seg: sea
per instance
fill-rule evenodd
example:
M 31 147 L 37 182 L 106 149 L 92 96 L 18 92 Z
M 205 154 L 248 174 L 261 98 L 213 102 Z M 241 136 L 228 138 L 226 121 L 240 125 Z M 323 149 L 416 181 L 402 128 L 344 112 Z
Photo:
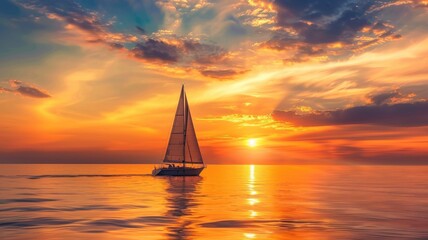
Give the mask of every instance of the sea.
M 152 165 L 122 165 L 118 164 L 106 165 L 43 164 L 11 165 L 2 164 L 0 168 L 0 240 L 63 239 L 67 240 L 84 239 L 126 240 L 131 239 L 219 239 L 223 240 L 258 239 L 428 239 L 428 166 L 372 166 L 344 165 L 336 166 L 290 165 L 209 165 L 199 177 L 151 177 Z

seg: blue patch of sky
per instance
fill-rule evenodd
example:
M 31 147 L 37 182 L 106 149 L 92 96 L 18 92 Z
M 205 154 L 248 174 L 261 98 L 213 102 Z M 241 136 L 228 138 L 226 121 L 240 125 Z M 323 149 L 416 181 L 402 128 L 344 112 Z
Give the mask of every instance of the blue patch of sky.
M 181 29 L 183 33 L 187 34 L 191 32 L 195 26 L 201 23 L 206 22 L 212 21 L 216 17 L 217 13 L 216 9 L 212 7 L 207 7 L 197 11 L 188 13 L 189 14 L 184 14 L 182 17 Z
M 0 0 L 0 71 L 4 73 L 13 74 L 12 76 L 1 74 L 0 77 L 5 78 L 16 77 L 17 72 L 12 69 L 20 70 L 15 66 L 36 66 L 42 64 L 41 60 L 55 52 L 60 52 L 75 53 L 78 47 L 74 46 L 67 46 L 51 41 L 47 41 L 43 36 L 57 31 L 63 28 L 62 24 L 58 22 L 46 19 L 45 16 L 33 11 L 22 8 L 7 0 Z
M 139 34 L 136 26 L 143 28 L 147 33 L 151 33 L 160 29 L 163 23 L 164 14 L 160 8 L 152 1 L 143 1 L 139 2 L 129 1 L 118 1 L 112 0 L 108 1 L 94 0 L 78 0 L 77 2 L 84 8 L 89 11 L 98 13 L 98 15 L 102 18 L 103 22 L 107 22 L 113 20 L 113 24 L 109 28 L 114 32 L 120 32 L 130 34 Z

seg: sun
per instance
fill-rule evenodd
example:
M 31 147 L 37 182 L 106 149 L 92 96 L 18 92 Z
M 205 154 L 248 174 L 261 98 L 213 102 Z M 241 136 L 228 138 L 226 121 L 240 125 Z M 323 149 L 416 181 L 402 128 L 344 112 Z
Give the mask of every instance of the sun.
M 249 138 L 247 143 L 249 147 L 256 147 L 257 145 L 257 140 L 253 138 Z

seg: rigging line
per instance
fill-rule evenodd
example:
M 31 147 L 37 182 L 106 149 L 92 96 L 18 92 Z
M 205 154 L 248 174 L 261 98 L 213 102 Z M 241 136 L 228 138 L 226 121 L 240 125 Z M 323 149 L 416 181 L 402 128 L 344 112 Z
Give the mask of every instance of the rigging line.
M 183 105 L 184 111 L 185 116 L 183 120 L 184 120 L 184 136 L 183 153 L 183 168 L 185 167 L 185 163 L 186 159 L 185 160 L 185 155 L 186 139 L 187 131 L 188 113 L 188 107 L 187 98 L 186 94 L 184 90 L 184 84 L 183 87 L 183 100 L 184 107 Z

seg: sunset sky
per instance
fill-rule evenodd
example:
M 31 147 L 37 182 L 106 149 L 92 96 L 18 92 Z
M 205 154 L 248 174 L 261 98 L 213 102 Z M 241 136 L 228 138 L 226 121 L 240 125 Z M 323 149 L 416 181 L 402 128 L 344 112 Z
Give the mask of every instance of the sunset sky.
M 155 163 L 163 159 L 181 87 L 184 82 L 202 154 L 207 163 L 252 164 L 428 164 L 428 0 L 222 0 L 158 0 L 148 1 L 126 0 L 0 0 L 0 162 L 19 163 L 55 162 L 62 163 Z

